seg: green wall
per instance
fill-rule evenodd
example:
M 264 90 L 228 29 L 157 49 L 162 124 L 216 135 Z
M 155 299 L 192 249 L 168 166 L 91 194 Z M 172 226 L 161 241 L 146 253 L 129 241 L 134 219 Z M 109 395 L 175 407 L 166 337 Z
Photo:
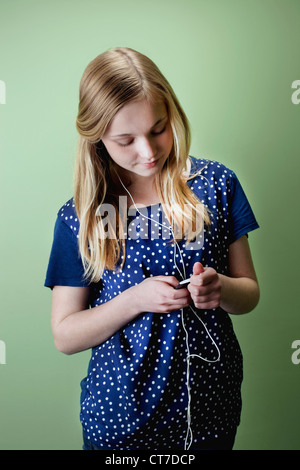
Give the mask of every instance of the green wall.
M 192 154 L 220 161 L 236 171 L 262 228 L 249 236 L 261 289 L 261 302 L 253 313 L 232 319 L 244 354 L 243 412 L 235 449 L 300 449 L 299 423 L 300 357 L 291 344 L 300 339 L 299 300 L 299 211 L 298 207 L 300 126 L 300 93 L 292 89 L 292 83 L 300 78 L 299 42 L 300 36 L 300 0 L 89 0 L 0 0 L 0 147 L 1 157 L 0 180 L 1 209 L 0 382 L 0 449 L 81 449 L 81 430 L 79 420 L 79 383 L 86 371 L 89 352 L 66 357 L 54 349 L 50 328 L 51 292 L 43 286 L 57 209 L 72 195 L 72 177 L 76 138 L 75 123 L 79 81 L 86 64 L 104 50 L 119 45 L 132 47 L 148 55 L 158 64 L 173 86 L 190 120 L 193 133 Z

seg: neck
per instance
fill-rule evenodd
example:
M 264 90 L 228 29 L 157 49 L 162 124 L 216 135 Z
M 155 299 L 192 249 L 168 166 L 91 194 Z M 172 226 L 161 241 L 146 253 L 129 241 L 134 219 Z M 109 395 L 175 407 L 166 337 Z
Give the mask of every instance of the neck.
M 128 197 L 128 207 L 132 206 L 134 203 L 137 207 L 142 206 L 147 206 L 159 203 L 160 202 L 155 186 L 155 178 L 150 178 L 140 177 L 133 179 L 135 180 L 126 185 L 121 176 L 118 175 L 121 184 Z

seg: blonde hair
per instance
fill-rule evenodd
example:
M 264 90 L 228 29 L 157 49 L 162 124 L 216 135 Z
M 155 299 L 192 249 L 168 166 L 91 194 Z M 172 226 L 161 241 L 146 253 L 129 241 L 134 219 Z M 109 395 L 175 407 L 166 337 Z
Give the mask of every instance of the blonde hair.
M 147 99 L 151 102 L 163 102 L 166 106 L 173 135 L 173 148 L 161 172 L 156 178 L 156 188 L 166 216 L 174 230 L 179 228 L 188 241 L 195 237 L 195 223 L 197 218 L 197 232 L 201 232 L 204 223 L 209 224 L 209 219 L 206 209 L 186 184 L 187 179 L 184 175 L 187 166 L 190 144 L 190 130 L 187 118 L 170 85 L 157 67 L 149 58 L 138 52 L 128 48 L 116 48 L 102 53 L 89 63 L 83 74 L 80 84 L 79 105 L 76 126 L 79 133 L 74 180 L 74 203 L 80 223 L 79 236 L 79 251 L 85 267 L 85 275 L 92 282 L 99 282 L 105 269 L 115 269 L 121 257 L 125 261 L 125 242 L 122 225 L 119 221 L 118 196 L 121 191 L 120 184 L 114 171 L 114 165 L 101 140 L 108 126 L 116 114 L 125 104 L 135 100 Z M 103 221 L 99 214 L 99 208 L 105 203 L 111 203 L 115 209 L 117 226 L 108 226 L 109 235 L 105 234 Z M 201 214 L 202 227 L 198 222 Z

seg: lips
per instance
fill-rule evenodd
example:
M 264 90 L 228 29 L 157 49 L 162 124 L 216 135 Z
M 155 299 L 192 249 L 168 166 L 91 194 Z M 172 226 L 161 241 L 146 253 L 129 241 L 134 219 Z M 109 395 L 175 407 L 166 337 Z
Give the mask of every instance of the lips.
M 158 161 L 159 160 L 154 160 L 154 161 L 142 164 L 148 168 L 152 168 L 152 167 L 156 166 L 156 165 Z

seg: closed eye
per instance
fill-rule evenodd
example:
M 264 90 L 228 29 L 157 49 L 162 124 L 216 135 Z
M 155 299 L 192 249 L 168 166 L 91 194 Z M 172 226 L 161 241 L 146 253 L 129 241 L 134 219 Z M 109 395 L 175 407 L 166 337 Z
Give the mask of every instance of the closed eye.
M 157 131 L 153 131 L 151 132 L 153 136 L 155 136 L 160 135 L 164 133 L 166 129 L 166 124 L 163 128 Z M 126 147 L 131 145 L 134 141 L 134 139 L 131 139 L 131 140 L 125 143 L 118 142 L 118 145 L 122 147 Z
M 130 146 L 133 142 L 133 138 L 130 142 L 124 143 L 119 143 L 121 142 L 117 143 L 120 145 L 118 146 L 125 147 Z
M 161 130 L 157 131 L 152 131 L 152 134 L 155 135 L 159 135 L 163 133 L 166 129 L 166 126 L 164 126 Z

